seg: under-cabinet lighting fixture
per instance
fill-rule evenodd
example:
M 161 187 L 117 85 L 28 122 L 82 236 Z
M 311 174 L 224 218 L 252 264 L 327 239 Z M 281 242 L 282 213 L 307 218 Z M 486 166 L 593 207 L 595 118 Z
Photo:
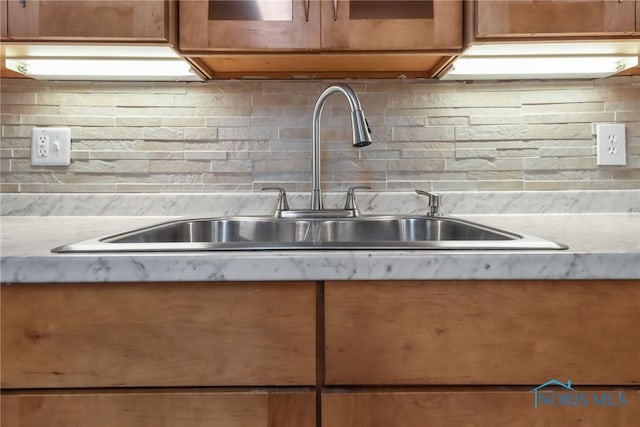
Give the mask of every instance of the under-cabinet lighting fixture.
M 530 43 L 506 43 L 475 45 L 468 48 L 446 71 L 441 80 L 498 80 L 521 79 L 547 79 L 604 78 L 638 65 L 638 56 L 640 52 L 640 41 L 600 41 L 598 42 L 552 42 Z
M 638 65 L 638 55 L 620 55 L 615 56 L 521 56 L 491 57 L 487 56 L 479 57 L 463 57 L 457 58 L 442 80 L 493 80 L 516 79 L 561 79 L 584 78 L 603 78 Z
M 69 80 L 170 81 L 202 81 L 202 77 L 192 68 L 191 64 L 167 47 L 72 46 L 14 46 L 6 46 L 6 68 L 36 79 Z
M 151 81 L 164 80 L 201 80 L 186 61 L 179 59 L 108 59 L 104 58 L 94 59 L 71 58 L 67 59 L 53 58 L 20 58 L 10 59 L 6 58 L 6 67 L 22 74 L 38 79 L 75 80 L 83 79 L 100 80 L 147 80 Z

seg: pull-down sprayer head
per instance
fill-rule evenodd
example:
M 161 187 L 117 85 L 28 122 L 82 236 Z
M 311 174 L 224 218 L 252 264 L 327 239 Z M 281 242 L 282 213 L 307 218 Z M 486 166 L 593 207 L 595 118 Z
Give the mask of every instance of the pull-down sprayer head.
M 353 140 L 352 145 L 355 147 L 362 147 L 370 145 L 372 143 L 371 134 L 371 130 L 365 117 L 363 112 L 360 110 L 356 110 L 351 112 L 352 118 Z

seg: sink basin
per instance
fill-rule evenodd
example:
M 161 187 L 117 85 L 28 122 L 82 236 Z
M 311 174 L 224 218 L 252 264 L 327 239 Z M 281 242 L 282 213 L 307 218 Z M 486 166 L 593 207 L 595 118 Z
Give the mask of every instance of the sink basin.
M 223 219 L 200 219 L 176 221 L 162 224 L 102 239 L 103 243 L 128 244 L 161 243 L 178 243 L 241 244 L 278 242 L 297 242 L 306 240 L 310 227 L 310 223 L 306 221 L 276 221 L 271 218 L 259 218 L 245 217 L 245 218 Z
M 404 218 L 345 220 L 324 221 L 319 228 L 319 240 L 325 242 L 422 242 L 427 241 L 431 242 L 454 241 L 501 241 L 518 239 L 517 235 L 466 222 L 444 218 L 431 218 L 410 217 Z
M 244 250 L 329 249 L 428 249 L 497 250 L 566 249 L 565 245 L 534 237 L 509 232 L 458 219 L 445 217 L 405 216 L 368 216 L 352 218 L 291 218 L 249 217 L 205 218 L 177 220 L 118 234 L 58 247 L 53 252 L 129 252 L 178 251 Z

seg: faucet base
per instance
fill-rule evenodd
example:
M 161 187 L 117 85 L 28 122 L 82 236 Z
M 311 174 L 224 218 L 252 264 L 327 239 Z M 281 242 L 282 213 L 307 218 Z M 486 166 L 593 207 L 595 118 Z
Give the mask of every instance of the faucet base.
M 322 196 L 322 192 L 318 187 L 317 189 L 313 189 L 311 195 L 311 205 L 310 209 L 315 211 L 319 211 L 323 210 Z
M 291 210 L 279 212 L 279 218 L 286 218 L 307 219 L 318 218 L 354 218 L 358 216 L 357 210 L 346 209 L 348 210 L 341 209 L 311 210 Z

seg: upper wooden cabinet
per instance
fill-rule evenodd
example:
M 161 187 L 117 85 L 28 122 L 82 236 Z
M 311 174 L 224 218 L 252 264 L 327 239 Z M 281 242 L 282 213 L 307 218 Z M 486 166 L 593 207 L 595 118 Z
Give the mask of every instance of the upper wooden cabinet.
M 637 19 L 636 2 L 632 0 L 619 1 L 614 0 L 475 0 L 474 33 L 475 39 L 518 39 L 572 37 L 605 37 L 629 35 L 636 31 Z
M 7 37 L 13 41 L 124 41 L 165 42 L 169 40 L 169 10 L 171 2 L 167 0 L 149 0 L 141 1 L 119 0 L 100 1 L 90 0 L 83 1 L 41 0 L 27 0 L 23 2 L 19 0 L 8 0 L 7 15 Z
M 217 50 L 307 50 L 319 47 L 320 39 L 319 3 L 315 1 L 283 0 L 272 1 L 268 0 L 233 0 L 229 1 L 219 0 L 191 0 L 180 2 L 179 12 L 180 38 L 179 45 L 181 50 L 188 51 Z
M 340 0 L 336 1 L 322 1 L 322 48 L 332 50 L 418 50 L 459 49 L 462 44 L 462 3 L 458 1 L 447 1 L 429 0 L 395 1 Z
M 356 1 L 344 0 L 330 1 L 308 0 L 193 0 L 180 2 L 180 49 L 184 51 L 297 51 L 312 50 L 335 51 L 351 50 L 372 51 L 427 50 L 456 50 L 462 47 L 462 2 L 448 0 L 372 1 L 360 0 Z

